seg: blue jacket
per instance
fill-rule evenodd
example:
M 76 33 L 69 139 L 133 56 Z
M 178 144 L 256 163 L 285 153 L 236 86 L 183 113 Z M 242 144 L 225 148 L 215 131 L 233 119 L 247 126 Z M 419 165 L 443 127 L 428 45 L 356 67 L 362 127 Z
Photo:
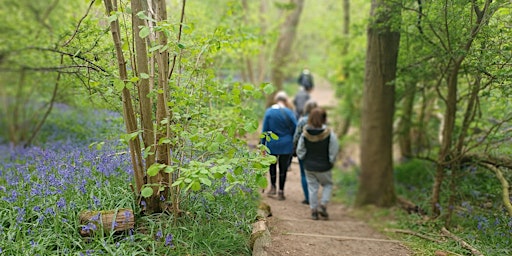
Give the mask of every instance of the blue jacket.
M 268 132 L 272 132 L 280 138 L 277 140 L 271 140 L 267 142 L 264 137 L 261 139 L 261 143 L 266 145 L 269 149 L 272 155 L 279 155 L 292 154 L 293 150 L 293 136 L 296 128 L 297 122 L 293 111 L 288 108 L 282 106 L 278 104 L 275 104 L 266 110 L 263 120 L 263 124 L 262 133 Z

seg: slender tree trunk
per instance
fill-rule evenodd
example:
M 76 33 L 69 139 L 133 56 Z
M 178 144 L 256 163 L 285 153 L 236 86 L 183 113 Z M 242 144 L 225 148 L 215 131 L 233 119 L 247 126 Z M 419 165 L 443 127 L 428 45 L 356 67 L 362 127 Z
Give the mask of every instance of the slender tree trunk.
M 147 52 L 147 48 L 146 39 L 139 36 L 140 28 L 146 25 L 144 20 L 140 18 L 136 15 L 132 15 L 132 28 L 134 36 L 135 48 L 135 72 L 139 79 L 137 83 L 137 87 L 139 96 L 140 112 L 140 118 L 143 131 L 142 135 L 144 148 L 152 148 L 150 152 L 155 152 L 154 137 L 154 131 L 152 113 L 152 99 L 148 96 L 150 92 L 150 80 L 142 75 L 140 74 L 150 74 L 149 69 L 149 60 Z M 131 7 L 134 14 L 138 14 L 140 12 L 147 14 L 147 9 L 143 8 L 141 0 L 131 0 Z M 145 166 L 146 171 L 155 162 L 155 158 L 154 154 L 150 154 L 146 157 Z
M 128 142 L 129 144 L 132 163 L 136 185 L 136 195 L 139 196 L 142 187 L 145 183 L 144 179 L 145 177 L 145 172 L 143 167 L 141 149 L 140 140 L 138 135 Z M 126 62 L 122 50 L 122 43 L 119 24 L 117 19 L 110 23 L 111 32 L 115 47 L 120 78 L 127 84 L 128 78 L 126 67 Z M 122 91 L 123 115 L 127 132 L 132 133 L 138 131 L 135 113 L 131 100 L 130 92 L 125 86 Z M 117 10 L 113 5 L 111 0 L 103 0 L 108 15 Z
M 447 84 L 446 109 L 444 117 L 443 136 L 440 151 L 438 157 L 431 202 L 432 216 L 438 216 L 441 212 L 440 196 L 441 190 L 441 186 L 443 182 L 446 168 L 453 167 L 459 157 L 457 150 L 452 150 L 452 143 L 457 111 L 458 76 L 460 68 L 467 55 L 465 53 L 469 52 L 473 43 L 481 29 L 488 21 L 493 14 L 498 9 L 490 7 L 492 0 L 485 0 L 482 9 L 477 5 L 476 1 L 472 2 L 472 7 L 476 18 L 467 38 L 466 42 L 464 42 L 462 48 L 458 49 L 447 48 L 446 50 L 454 56 L 450 61 L 448 65 L 450 71 L 447 78 Z M 455 55 L 454 52 L 461 52 L 464 54 Z M 448 48 L 453 46 L 447 43 Z M 448 20 L 447 16 L 444 20 Z
M 403 115 L 401 117 L 398 129 L 398 138 L 400 149 L 402 159 L 403 158 L 409 158 L 413 155 L 412 150 L 412 140 L 411 135 L 412 119 L 413 109 L 416 92 L 416 83 L 411 83 L 407 85 L 402 107 L 403 111 Z
M 345 40 L 342 50 L 342 57 L 348 54 L 350 43 L 350 0 L 343 0 L 343 28 L 342 33 Z M 354 106 L 351 102 L 347 102 L 348 112 L 344 119 L 341 129 L 340 136 L 345 136 L 350 131 L 351 121 L 355 111 Z M 345 80 L 349 78 L 350 75 L 346 68 L 343 73 Z M 345 97 L 345 99 L 352 101 L 352 97 Z
M 157 95 L 156 114 L 157 128 L 155 142 L 157 148 L 156 153 L 156 161 L 160 164 L 168 165 L 170 158 L 170 148 L 169 143 L 163 143 L 163 141 L 167 136 L 167 128 L 168 122 L 163 122 L 169 115 L 167 105 L 169 97 L 169 87 L 167 74 L 169 73 L 169 54 L 167 50 L 164 51 L 159 51 L 156 53 L 156 60 L 158 67 L 158 81 L 157 79 L 159 93 Z M 148 200 L 148 207 L 158 212 L 162 211 L 165 207 L 164 202 L 159 198 L 162 197 L 168 200 L 170 182 L 170 174 L 160 171 L 157 175 L 149 177 L 149 183 L 154 184 L 160 184 L 165 189 L 161 192 L 157 186 L 153 187 L 153 195 Z M 158 23 L 167 19 L 166 3 L 165 0 L 154 0 L 154 9 L 156 12 L 156 19 Z M 156 40 L 159 45 L 167 45 L 167 39 L 163 31 L 156 32 Z
M 289 56 L 292 48 L 303 7 L 304 0 L 291 0 L 291 2 L 295 4 L 295 8 L 287 15 L 285 20 L 281 27 L 280 33 L 274 53 L 273 58 L 273 63 L 271 66 L 271 79 L 273 84 L 277 89 L 278 91 L 283 89 L 283 83 L 285 76 L 284 72 L 284 68 L 289 61 Z M 267 99 L 267 106 L 270 106 L 273 102 L 273 95 L 270 95 Z
M 361 168 L 360 183 L 356 199 L 356 206 L 372 204 L 382 207 L 388 207 L 394 205 L 396 201 L 393 176 L 392 140 L 393 130 L 394 100 L 394 87 L 392 83 L 396 76 L 396 69 L 400 37 L 400 33 L 391 29 L 392 22 L 399 20 L 401 15 L 399 6 L 389 1 L 381 0 L 372 0 L 371 15 L 374 19 L 367 31 L 368 39 L 364 87 L 361 137 Z
M 261 53 L 259 54 L 258 63 L 258 68 L 257 66 L 258 71 L 256 81 L 257 85 L 258 84 L 265 80 L 265 76 L 267 73 L 267 65 L 269 57 L 269 52 L 266 47 L 262 47 Z M 263 39 L 266 36 L 268 23 L 266 19 L 266 14 L 268 11 L 268 5 L 267 0 L 260 0 L 259 13 L 260 27 L 260 34 Z

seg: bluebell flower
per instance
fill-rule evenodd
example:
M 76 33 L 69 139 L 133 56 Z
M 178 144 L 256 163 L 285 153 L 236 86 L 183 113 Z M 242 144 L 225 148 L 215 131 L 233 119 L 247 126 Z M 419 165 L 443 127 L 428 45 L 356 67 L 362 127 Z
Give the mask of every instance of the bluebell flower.
M 163 237 L 162 232 L 161 230 L 158 230 L 156 234 L 156 238 L 159 239 Z
M 168 234 L 165 238 L 165 246 L 175 247 L 174 246 L 174 245 L 172 241 L 173 241 L 173 236 L 172 234 Z
M 61 197 L 56 203 L 56 204 L 59 209 L 62 209 L 66 207 L 66 202 L 65 198 L 63 198 Z
M 53 208 L 51 207 L 50 207 L 45 210 L 45 214 L 54 215 L 55 215 L 55 212 Z
M 101 214 L 102 213 L 99 213 L 95 215 L 90 218 L 90 221 L 96 222 L 100 220 Z

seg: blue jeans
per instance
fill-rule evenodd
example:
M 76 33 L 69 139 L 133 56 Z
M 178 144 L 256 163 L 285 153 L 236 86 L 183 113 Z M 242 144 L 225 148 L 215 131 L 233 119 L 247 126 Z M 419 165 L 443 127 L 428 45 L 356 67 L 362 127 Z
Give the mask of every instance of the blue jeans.
M 305 171 L 304 167 L 304 163 L 303 160 L 298 159 L 299 163 L 301 179 L 302 188 L 304 193 L 305 199 L 305 200 L 309 202 L 309 196 L 307 180 Z

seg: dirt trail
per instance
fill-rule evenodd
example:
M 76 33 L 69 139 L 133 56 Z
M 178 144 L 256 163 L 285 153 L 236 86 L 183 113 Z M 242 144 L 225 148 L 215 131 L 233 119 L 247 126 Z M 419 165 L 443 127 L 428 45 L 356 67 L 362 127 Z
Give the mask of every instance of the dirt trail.
M 272 216 L 267 218 L 267 223 L 271 236 L 271 245 L 265 249 L 267 255 L 276 256 L 281 255 L 306 256 L 310 255 L 335 256 L 398 256 L 413 255 L 408 249 L 397 241 L 391 240 L 371 228 L 365 223 L 348 216 L 348 207 L 340 204 L 331 202 L 328 206 L 329 220 L 311 220 L 310 216 L 311 212 L 308 205 L 300 204 L 304 198 L 300 181 L 300 170 L 295 157 L 291 169 L 288 173 L 285 189 L 286 200 L 280 201 L 262 194 L 263 201 L 271 207 Z M 312 93 L 312 98 L 316 100 L 320 106 L 335 106 L 336 102 L 333 90 L 326 81 L 317 80 L 316 88 Z M 353 160 L 359 157 L 352 156 Z

